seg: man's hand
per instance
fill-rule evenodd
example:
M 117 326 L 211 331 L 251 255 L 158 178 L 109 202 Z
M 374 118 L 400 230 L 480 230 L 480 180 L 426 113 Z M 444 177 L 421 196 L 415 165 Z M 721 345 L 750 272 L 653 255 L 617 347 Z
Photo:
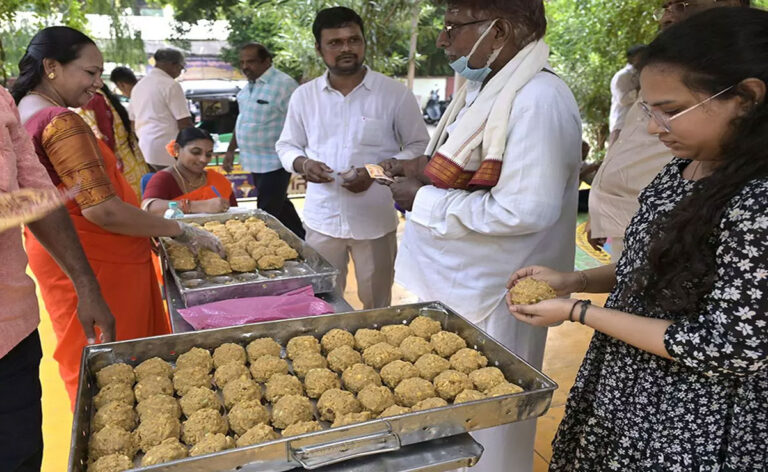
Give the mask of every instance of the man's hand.
M 233 171 L 234 159 L 234 151 L 230 151 L 228 150 L 225 154 L 224 161 L 223 159 L 222 168 L 226 171 L 224 172 L 230 173 Z
M 81 245 L 67 210 L 62 207 L 43 218 L 27 225 L 34 235 L 53 258 L 72 282 L 78 298 L 77 314 L 89 344 L 97 343 L 94 326 L 98 326 L 101 332 L 101 340 L 106 343 L 115 340 L 115 329 L 113 316 L 102 296 L 99 285 Z
M 335 181 L 332 175 L 333 170 L 323 162 L 305 158 L 306 159 L 300 162 L 300 173 L 305 176 L 307 181 L 315 183 L 327 183 Z
M 353 193 L 361 193 L 367 191 L 373 183 L 374 181 L 369 175 L 366 169 L 362 168 L 356 168 L 355 170 L 357 175 L 354 179 L 346 181 L 342 186 L 344 188 L 348 190 Z
M 77 316 L 86 336 L 87 344 L 91 345 L 100 342 L 113 342 L 115 339 L 115 320 L 96 284 L 94 289 L 89 288 L 78 290 L 78 294 Z M 98 327 L 101 332 L 99 340 L 96 337 L 96 333 L 94 327 Z
M 399 160 L 395 158 L 391 158 L 380 162 L 379 164 L 383 169 L 388 176 L 393 178 L 399 176 L 405 176 L 403 161 Z
M 398 205 L 404 210 L 411 211 L 415 197 L 419 189 L 425 185 L 425 184 L 415 178 L 407 177 L 396 177 L 395 182 L 389 185 L 393 198 Z
M 606 238 L 594 238 L 592 237 L 590 220 L 587 220 L 585 227 L 585 231 L 587 239 L 589 243 L 594 250 L 598 251 L 602 250 L 607 240 Z

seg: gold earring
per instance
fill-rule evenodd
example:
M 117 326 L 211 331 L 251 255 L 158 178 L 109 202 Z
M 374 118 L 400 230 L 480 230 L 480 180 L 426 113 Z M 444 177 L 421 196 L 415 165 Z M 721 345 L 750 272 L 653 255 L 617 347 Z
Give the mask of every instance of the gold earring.
M 56 76 L 54 72 L 50 72 L 47 76 L 49 79 L 53 80 Z

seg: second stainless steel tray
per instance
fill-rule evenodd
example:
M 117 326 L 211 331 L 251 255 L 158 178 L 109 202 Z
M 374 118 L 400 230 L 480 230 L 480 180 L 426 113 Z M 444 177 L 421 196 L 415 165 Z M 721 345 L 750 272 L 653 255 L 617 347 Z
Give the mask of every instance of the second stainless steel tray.
M 223 222 L 232 219 L 245 220 L 253 216 L 264 221 L 268 227 L 276 231 L 281 238 L 300 254 L 297 261 L 286 261 L 286 266 L 280 270 L 259 271 L 215 277 L 206 276 L 199 271 L 178 272 L 172 268 L 169 262 L 163 241 L 160 241 L 160 252 L 164 271 L 169 271 L 180 292 L 183 303 L 188 307 L 228 299 L 282 294 L 307 285 L 312 285 L 315 293 L 327 293 L 334 290 L 339 271 L 296 235 L 285 227 L 278 219 L 267 213 L 259 210 L 250 210 L 242 212 L 181 218 L 184 222 L 202 224 L 212 221 Z
M 86 347 L 82 357 L 79 388 L 73 429 L 69 471 L 84 472 L 92 409 L 92 397 L 96 393 L 95 372 L 109 364 L 123 362 L 134 366 L 155 355 L 172 363 L 179 355 L 196 346 L 212 350 L 226 341 L 244 345 L 256 338 L 268 336 L 285 345 L 290 338 L 307 334 L 319 337 L 333 328 L 342 328 L 353 332 L 361 328 L 376 328 L 384 325 L 408 322 L 419 314 L 439 321 L 444 329 L 458 334 L 467 341 L 468 346 L 480 350 L 489 360 L 489 365 L 499 367 L 508 379 L 524 388 L 523 392 L 428 410 L 292 437 L 284 438 L 253 446 L 148 467 L 140 470 L 173 472 L 190 471 L 208 472 L 229 470 L 241 467 L 250 471 L 284 471 L 297 467 L 314 468 L 368 455 L 395 451 L 405 446 L 541 416 L 549 407 L 556 383 L 535 369 L 471 323 L 440 303 L 421 303 L 405 306 L 262 323 L 212 330 L 163 336 Z

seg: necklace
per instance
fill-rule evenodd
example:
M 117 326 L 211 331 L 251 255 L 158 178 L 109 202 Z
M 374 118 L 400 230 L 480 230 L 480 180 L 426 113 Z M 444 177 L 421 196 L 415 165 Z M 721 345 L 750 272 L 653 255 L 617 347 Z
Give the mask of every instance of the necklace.
M 693 170 L 693 173 L 690 180 L 696 181 L 696 175 L 701 165 L 701 161 L 697 161 L 696 166 Z
M 188 193 L 193 190 L 202 186 L 205 180 L 206 175 L 204 174 L 199 178 L 197 182 L 191 183 L 185 179 L 181 172 L 178 169 L 176 163 L 172 168 L 181 181 L 183 188 L 184 193 Z
M 39 96 L 48 101 L 54 105 L 60 107 L 64 107 L 64 105 L 62 105 L 55 100 L 49 96 L 43 93 L 39 92 L 33 90 L 33 91 L 28 92 L 29 95 L 35 95 Z

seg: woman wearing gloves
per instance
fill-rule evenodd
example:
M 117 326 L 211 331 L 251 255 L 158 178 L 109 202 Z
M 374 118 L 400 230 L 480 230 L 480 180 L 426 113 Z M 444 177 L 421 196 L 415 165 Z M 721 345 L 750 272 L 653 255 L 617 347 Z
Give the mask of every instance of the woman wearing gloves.
M 87 257 L 101 286 L 104 297 L 116 319 L 116 341 L 169 333 L 169 327 L 150 257 L 151 251 L 149 237 L 171 237 L 184 244 L 221 251 L 220 242 L 210 234 L 182 223 L 153 216 L 139 209 L 136 195 L 117 167 L 114 154 L 104 143 L 97 140 L 85 122 L 67 107 L 79 107 L 87 103 L 102 85 L 103 58 L 95 43 L 79 31 L 66 27 L 48 27 L 33 37 L 19 65 L 20 75 L 12 90 L 25 127 L 33 140 L 38 157 L 56 186 L 75 192 L 74 201 L 67 205 Z M 58 342 L 54 354 L 73 405 L 76 396 L 81 352 L 86 343 L 85 335 L 76 318 L 77 297 L 71 282 L 31 233 L 26 231 L 26 245 L 30 266 L 38 280 L 45 305 L 50 315 Z

